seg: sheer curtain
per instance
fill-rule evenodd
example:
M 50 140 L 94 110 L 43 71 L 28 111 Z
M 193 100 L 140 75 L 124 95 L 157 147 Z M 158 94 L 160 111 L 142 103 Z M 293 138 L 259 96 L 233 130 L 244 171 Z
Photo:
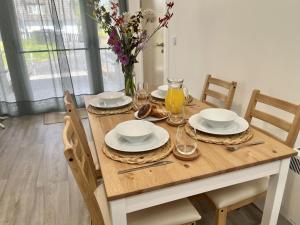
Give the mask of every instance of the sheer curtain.
M 119 65 L 115 60 L 115 56 L 106 46 L 106 36 L 89 16 L 90 10 L 86 1 L 80 0 L 11 0 L 4 3 L 0 9 L 0 24 L 2 36 L 0 43 L 0 114 L 19 115 L 63 110 L 63 91 L 68 90 L 75 95 L 78 105 L 83 105 L 81 95 L 98 93 L 104 90 L 123 90 L 123 77 Z M 126 7 L 126 2 L 122 0 L 124 6 Z

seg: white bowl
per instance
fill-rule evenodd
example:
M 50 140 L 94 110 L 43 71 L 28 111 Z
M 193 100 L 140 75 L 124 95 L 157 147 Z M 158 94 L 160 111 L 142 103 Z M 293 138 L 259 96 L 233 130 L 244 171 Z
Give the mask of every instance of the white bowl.
M 219 128 L 226 127 L 232 124 L 235 119 L 237 119 L 238 115 L 234 112 L 229 110 L 217 108 L 211 108 L 203 110 L 202 110 L 199 115 L 204 119 L 209 126 Z
M 150 122 L 141 120 L 128 120 L 130 121 L 126 121 L 119 124 L 115 127 L 117 133 L 129 142 L 142 142 L 152 134 L 154 129 L 154 124 Z
M 108 102 L 113 102 L 118 100 L 124 96 L 124 93 L 120 92 L 113 92 L 107 91 L 109 92 L 103 92 L 99 94 L 98 95 L 101 100 Z
M 165 96 L 167 93 L 168 89 L 168 85 L 162 85 L 158 87 L 158 89 L 163 96 Z

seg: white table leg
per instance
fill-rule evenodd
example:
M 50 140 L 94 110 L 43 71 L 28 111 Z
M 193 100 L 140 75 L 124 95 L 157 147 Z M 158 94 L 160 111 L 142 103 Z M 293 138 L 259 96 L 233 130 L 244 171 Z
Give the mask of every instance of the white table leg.
M 127 225 L 127 218 L 126 213 L 125 200 L 123 199 L 118 200 L 110 201 L 110 205 L 112 221 L 112 225 Z
M 290 159 L 285 159 L 281 160 L 280 170 L 278 174 L 272 175 L 270 178 L 269 185 L 266 198 L 261 225 L 277 225 L 278 215 L 279 217 L 280 208 L 284 191 L 285 186 L 288 172 L 289 168 Z

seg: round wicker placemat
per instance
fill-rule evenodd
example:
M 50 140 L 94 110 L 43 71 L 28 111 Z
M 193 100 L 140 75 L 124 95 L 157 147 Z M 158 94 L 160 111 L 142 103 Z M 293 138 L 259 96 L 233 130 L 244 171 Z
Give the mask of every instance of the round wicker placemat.
M 166 144 L 154 150 L 145 152 L 137 153 L 129 153 L 125 152 L 117 151 L 105 145 L 103 148 L 103 151 L 106 156 L 111 159 L 117 161 L 124 163 L 133 164 L 142 164 L 146 163 L 155 162 L 167 157 L 172 151 L 174 147 L 173 143 L 169 140 Z
M 234 145 L 243 143 L 249 140 L 253 137 L 253 133 L 251 129 L 250 128 L 247 130 L 239 134 L 225 136 L 217 135 L 213 135 L 198 131 L 196 133 L 196 135 L 195 135 L 192 127 L 188 124 L 186 124 L 185 127 L 185 129 L 188 135 L 197 140 L 209 143 L 224 145 Z
M 90 105 L 88 106 L 87 111 L 90 113 L 98 115 L 109 115 L 118 114 L 130 111 L 133 107 L 133 105 L 132 103 L 126 106 L 117 108 L 109 109 L 102 109 L 94 107 Z

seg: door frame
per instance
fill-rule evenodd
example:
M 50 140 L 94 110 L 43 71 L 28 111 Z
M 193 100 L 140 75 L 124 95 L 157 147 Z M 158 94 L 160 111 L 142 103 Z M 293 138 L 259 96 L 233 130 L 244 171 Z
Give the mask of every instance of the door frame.
M 169 51 L 168 40 L 169 40 L 168 36 L 169 34 L 168 29 L 164 28 L 163 29 L 164 40 L 164 45 L 163 49 L 164 51 L 164 55 L 163 60 L 164 58 L 163 73 L 163 79 L 165 83 L 168 76 L 169 66 L 169 59 L 168 55 Z M 143 63 L 143 52 L 140 52 L 140 53 L 137 58 L 137 60 L 141 63 L 136 64 L 134 69 L 136 74 L 136 82 L 143 82 L 144 80 L 144 67 L 142 61 Z M 133 13 L 141 9 L 141 1 L 143 0 L 132 0 L 128 1 L 128 11 L 131 13 Z M 166 4 L 164 6 L 164 12 L 166 8 Z M 167 3 L 167 0 L 164 0 L 164 2 Z

